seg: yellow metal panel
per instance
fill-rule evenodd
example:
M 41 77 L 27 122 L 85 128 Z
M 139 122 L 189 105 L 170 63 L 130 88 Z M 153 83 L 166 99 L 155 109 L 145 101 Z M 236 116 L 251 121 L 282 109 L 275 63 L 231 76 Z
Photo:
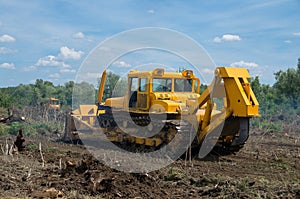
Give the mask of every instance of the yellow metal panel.
M 154 100 L 151 107 L 151 111 L 156 112 L 161 112 L 176 113 L 180 108 L 180 103 L 175 102 L 170 100 Z
M 162 142 L 162 140 L 158 138 L 144 138 L 145 142 L 144 141 L 144 145 L 149 146 L 159 146 Z
M 119 108 L 123 108 L 124 106 L 124 97 L 118 97 L 114 98 L 110 98 L 106 99 L 105 104 L 107 106 L 109 106 Z
M 98 110 L 97 115 L 104 114 L 105 114 L 105 110 Z
M 102 102 L 103 92 L 104 94 L 104 89 L 106 78 L 106 70 L 104 70 L 102 74 L 101 80 L 98 91 L 98 103 L 101 103 Z
M 246 69 L 242 70 L 241 71 L 238 67 L 237 71 L 233 72 L 233 68 L 229 70 L 229 71 L 230 72 L 226 74 L 229 74 L 233 76 L 227 76 L 223 77 L 224 84 L 226 91 L 227 104 L 233 111 L 233 116 L 247 117 L 252 116 L 258 116 L 258 107 L 259 105 L 255 96 L 251 88 L 250 87 L 246 88 L 246 87 L 242 85 L 246 85 L 249 84 L 247 77 L 248 73 Z M 226 72 L 229 72 L 228 71 L 223 68 L 220 69 L 221 73 L 225 71 Z M 241 74 L 237 72 L 239 72 L 240 70 Z
M 136 137 L 135 139 L 135 143 L 143 145 L 145 143 L 145 139 L 140 137 Z
M 245 68 L 235 68 L 225 67 L 222 67 L 218 68 L 218 69 L 220 73 L 220 76 L 224 78 L 229 77 L 241 77 L 250 78 L 250 75 L 247 69 Z

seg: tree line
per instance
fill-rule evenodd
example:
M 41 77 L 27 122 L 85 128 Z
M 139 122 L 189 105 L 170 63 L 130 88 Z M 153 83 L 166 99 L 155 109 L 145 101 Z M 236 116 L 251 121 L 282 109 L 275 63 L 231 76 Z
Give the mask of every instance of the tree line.
M 254 120 L 253 124 L 265 130 L 274 131 L 300 131 L 300 57 L 296 68 L 290 68 L 285 71 L 281 70 L 275 73 L 275 82 L 272 86 L 265 84 L 261 84 L 258 76 L 252 79 L 251 80 L 251 85 L 254 92 L 260 104 L 259 109 L 262 118 Z

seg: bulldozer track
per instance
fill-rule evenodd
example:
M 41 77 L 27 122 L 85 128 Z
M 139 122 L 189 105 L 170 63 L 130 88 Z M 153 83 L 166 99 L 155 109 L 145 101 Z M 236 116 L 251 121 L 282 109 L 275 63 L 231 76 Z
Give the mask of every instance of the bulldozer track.
M 172 120 L 167 118 L 166 120 L 160 120 L 159 118 L 151 117 L 147 114 L 143 115 L 137 115 L 131 114 L 130 118 L 125 112 L 120 112 L 114 115 L 109 112 L 108 114 L 104 114 L 98 117 L 100 127 L 102 128 L 104 132 L 108 137 L 113 136 L 117 137 L 119 136 L 123 137 L 115 143 L 121 143 L 120 147 L 121 146 L 127 149 L 133 148 L 135 152 L 136 147 L 138 152 L 142 149 L 146 149 L 143 151 L 151 151 L 156 150 L 162 147 L 168 145 L 172 140 L 174 143 L 174 137 L 177 136 L 178 144 L 184 145 L 182 141 L 188 142 L 191 139 L 185 139 L 179 138 L 180 136 L 185 137 L 190 134 L 191 125 L 187 121 L 181 120 Z M 141 139 L 145 141 L 142 142 L 137 142 L 137 139 Z M 138 129 L 140 127 L 145 127 L 142 131 Z M 131 148 L 130 144 L 135 144 L 135 146 Z M 153 132 L 159 132 L 152 136 Z M 121 127 L 117 126 L 120 124 L 124 126 Z M 191 143 L 186 143 L 185 147 L 189 144 Z M 154 142 L 159 141 L 159 144 Z M 134 132 L 134 135 L 130 135 Z

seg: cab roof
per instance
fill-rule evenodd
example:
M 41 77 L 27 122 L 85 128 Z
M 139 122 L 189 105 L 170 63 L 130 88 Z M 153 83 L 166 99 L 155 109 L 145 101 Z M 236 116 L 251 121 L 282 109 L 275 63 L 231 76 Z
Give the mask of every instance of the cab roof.
M 193 71 L 191 70 L 185 70 L 181 72 L 165 72 L 165 70 L 161 68 L 157 68 L 152 71 L 144 71 L 132 70 L 128 73 L 128 77 L 146 77 L 163 78 L 193 78 L 194 76 Z

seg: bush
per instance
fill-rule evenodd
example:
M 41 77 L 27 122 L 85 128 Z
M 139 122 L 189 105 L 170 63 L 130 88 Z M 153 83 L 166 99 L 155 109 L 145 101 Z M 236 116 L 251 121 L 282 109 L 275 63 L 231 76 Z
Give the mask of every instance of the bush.
M 19 130 L 22 129 L 24 137 L 25 136 L 32 136 L 40 134 L 44 134 L 51 133 L 57 130 L 58 128 L 57 124 L 55 123 L 44 123 L 30 124 L 22 122 L 13 122 L 13 123 L 9 125 L 0 123 L 0 136 L 6 135 L 10 134 L 15 136 L 18 135 Z
M 0 123 L 0 136 L 7 135 L 9 131 L 9 129 L 7 125 L 3 124 Z
M 23 131 L 23 135 L 28 136 L 33 135 L 37 135 L 37 132 L 35 128 L 33 128 L 33 126 L 29 124 L 21 122 L 15 122 L 11 124 L 8 128 L 8 133 L 12 135 L 17 135 L 19 130 L 22 129 Z
M 60 124 L 56 123 L 49 122 L 47 123 L 38 123 L 34 125 L 33 126 L 34 129 L 40 134 L 44 134 L 51 133 L 55 131 L 59 128 L 58 125 Z
M 280 121 L 272 122 L 266 121 L 262 121 L 260 125 L 260 128 L 267 132 L 283 132 L 283 129 Z

